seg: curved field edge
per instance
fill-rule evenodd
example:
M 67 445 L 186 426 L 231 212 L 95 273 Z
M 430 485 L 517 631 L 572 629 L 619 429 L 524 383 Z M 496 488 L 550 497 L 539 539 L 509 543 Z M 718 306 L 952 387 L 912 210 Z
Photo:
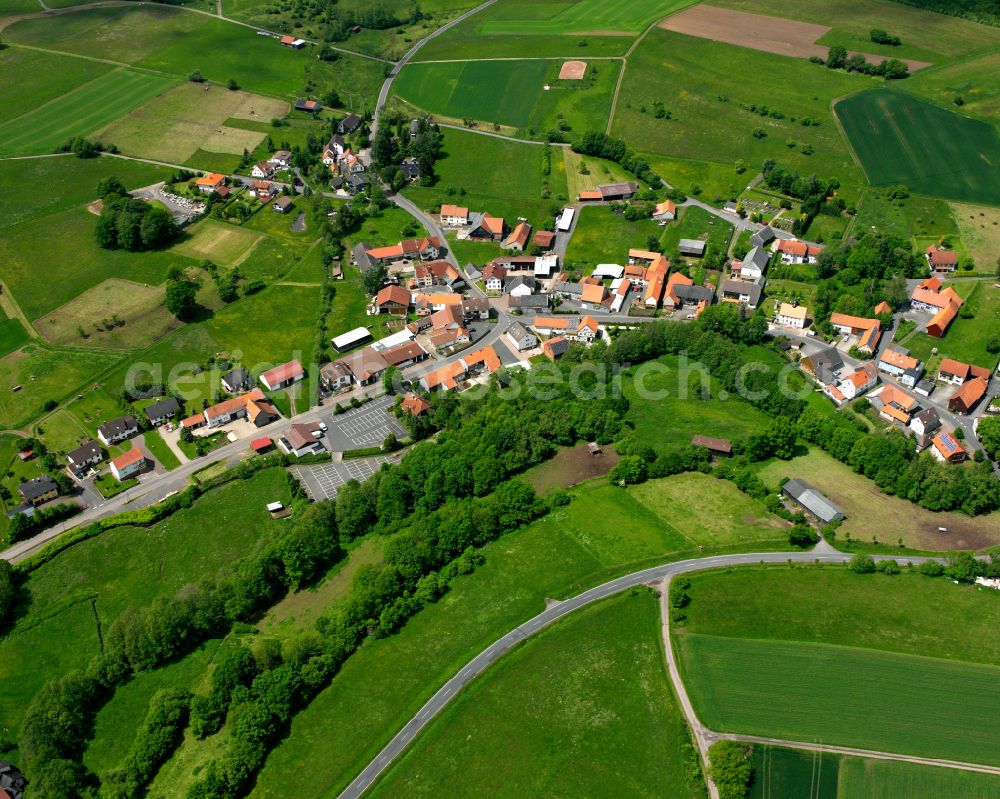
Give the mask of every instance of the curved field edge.
M 752 734 L 789 740 L 856 746 L 866 749 L 1000 766 L 1000 697 L 994 689 L 1000 677 L 1000 667 L 818 643 L 731 638 L 688 633 L 677 637 L 685 682 L 699 718 L 710 728 L 723 732 Z
M 686 755 L 690 752 L 690 734 L 670 691 L 660 633 L 659 603 L 651 590 L 637 589 L 581 610 L 529 640 L 480 677 L 423 732 L 410 750 L 373 786 L 372 797 L 429 795 L 480 796 L 483 790 L 494 796 L 626 794 L 633 796 L 692 796 L 685 779 Z

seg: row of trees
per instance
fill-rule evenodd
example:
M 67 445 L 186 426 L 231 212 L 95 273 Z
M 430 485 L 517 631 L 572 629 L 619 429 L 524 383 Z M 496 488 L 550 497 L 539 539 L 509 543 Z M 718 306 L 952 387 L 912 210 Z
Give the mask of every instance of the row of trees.
M 905 62 L 895 58 L 890 58 L 877 63 L 868 62 L 863 54 L 859 53 L 849 54 L 844 46 L 831 46 L 828 51 L 828 55 L 825 61 L 817 55 L 809 59 L 832 69 L 843 69 L 850 72 L 857 72 L 868 75 L 882 77 L 888 80 L 902 79 L 909 76 L 909 67 Z
M 653 186 L 658 187 L 662 181 L 653 171 L 648 162 L 639 156 L 626 145 L 624 141 L 600 132 L 590 131 L 571 143 L 572 151 L 586 155 L 603 158 L 619 164 L 638 179 Z

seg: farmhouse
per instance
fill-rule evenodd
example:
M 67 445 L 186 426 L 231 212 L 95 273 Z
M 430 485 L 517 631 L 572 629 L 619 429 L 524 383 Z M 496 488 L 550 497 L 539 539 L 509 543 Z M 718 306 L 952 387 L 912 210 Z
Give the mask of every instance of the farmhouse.
M 68 467 L 73 474 L 79 477 L 88 471 L 91 467 L 96 465 L 104 460 L 104 452 L 99 444 L 92 440 L 88 440 L 87 442 L 73 450 L 66 455 Z
M 322 111 L 322 105 L 317 101 L 300 98 L 295 101 L 294 106 L 295 110 L 311 113 L 317 113 Z
M 173 418 L 181 409 L 180 405 L 176 398 L 172 397 L 168 397 L 145 408 L 144 411 L 150 423 L 154 426 L 160 425 L 168 419 Z
M 112 460 L 110 463 L 110 470 L 114 477 L 119 481 L 123 481 L 135 476 L 145 471 L 149 464 L 142 450 L 134 448 Z
M 825 496 L 806 482 L 799 479 L 790 479 L 782 487 L 782 492 L 800 505 L 809 513 L 826 524 L 846 518 L 844 513 L 832 502 Z
M 410 292 L 398 285 L 390 285 L 381 289 L 375 297 L 374 305 L 379 314 L 386 313 L 396 315 L 405 315 L 409 308 L 411 300 Z
M 306 45 L 306 41 L 289 35 L 285 35 L 280 38 L 280 43 L 284 46 L 294 49 L 300 49 Z
M 863 352 L 873 353 L 881 336 L 881 324 L 878 320 L 852 316 L 839 313 L 832 313 L 830 323 L 840 334 L 858 336 L 857 348 Z
M 693 286 L 693 280 L 680 272 L 675 272 L 669 275 L 665 288 L 663 303 L 664 307 L 669 308 L 675 308 L 680 307 L 682 303 L 682 299 L 678 292 L 683 289 Z
M 888 348 L 881 356 L 878 365 L 879 370 L 896 378 L 904 385 L 912 388 L 916 385 L 922 375 L 924 370 L 920 361 L 903 352 Z
M 969 414 L 985 395 L 988 388 L 988 378 L 976 377 L 964 383 L 948 401 L 948 407 L 950 411 L 964 415 Z
M 217 190 L 225 184 L 226 176 L 220 173 L 208 173 L 196 179 L 195 183 L 198 189 L 205 193 L 211 193 Z
M 967 453 L 958 441 L 951 435 L 943 432 L 933 437 L 931 452 L 936 459 L 942 462 L 951 463 L 959 463 L 963 461 L 967 458 Z
M 564 316 L 550 317 L 536 316 L 533 325 L 535 331 L 541 335 L 548 335 L 559 334 L 571 341 L 575 341 L 589 345 L 595 341 L 599 331 L 599 325 L 593 317 L 586 315 L 579 318 Z
M 935 273 L 950 273 L 956 270 L 958 262 L 958 256 L 956 252 L 952 250 L 942 250 L 937 245 L 931 244 L 925 252 L 925 256 L 930 267 Z
M 451 390 L 457 388 L 460 383 L 477 374 L 494 372 L 503 365 L 492 346 L 488 346 L 482 349 L 467 355 L 452 363 L 444 366 L 420 378 L 420 382 L 425 391 L 442 390 Z
M 964 303 L 961 297 L 951 287 L 943 288 L 941 283 L 937 278 L 932 276 L 924 281 L 915 288 L 911 296 L 911 305 L 914 309 L 930 312 L 934 314 L 927 326 L 928 335 L 938 338 L 942 337 Z
M 20 484 L 18 490 L 25 502 L 29 503 L 33 506 L 37 506 L 56 498 L 58 494 L 58 486 L 52 477 L 46 474 L 40 476 Z
M 758 246 L 752 248 L 743 259 L 741 262 L 734 262 L 731 267 L 731 272 L 742 280 L 755 282 L 761 280 L 770 258 L 767 252 L 762 247 Z
M 467 234 L 468 238 L 481 240 L 502 241 L 507 234 L 508 228 L 505 222 L 502 218 L 492 216 L 486 212 L 472 216 L 469 229 Z
M 256 387 L 248 392 L 222 401 L 182 421 L 181 426 L 191 430 L 207 426 L 211 428 L 218 427 L 237 419 L 248 418 L 258 429 L 280 418 L 277 409 L 268 402 L 262 390 Z
M 937 379 L 942 382 L 960 385 L 973 378 L 983 378 L 988 381 L 990 377 L 990 370 L 985 368 L 960 362 L 949 358 L 943 358 L 940 364 Z
M 801 329 L 805 327 L 807 312 L 806 306 L 798 306 L 794 304 L 784 303 L 781 304 L 775 318 L 775 322 L 780 325 Z
M 512 321 L 505 332 L 505 339 L 519 352 L 531 349 L 537 345 L 538 341 L 537 337 L 526 329 L 523 325 L 516 321 Z
M 751 310 L 756 308 L 760 301 L 763 288 L 760 283 L 750 283 L 740 280 L 724 280 L 721 287 L 722 301 L 727 302 L 733 302 L 745 305 Z
M 134 416 L 124 416 L 110 421 L 103 424 L 98 427 L 98 439 L 107 446 L 118 443 L 129 438 L 138 433 L 138 425 Z
M 524 221 L 521 221 L 503 242 L 501 246 L 506 249 L 518 251 L 523 251 L 526 247 L 531 234 L 531 225 Z
M 811 264 L 815 263 L 823 248 L 818 246 L 813 246 L 796 239 L 782 239 L 776 244 L 775 251 L 780 254 L 780 261 L 785 264 L 801 264 L 806 263 Z
M 274 173 L 273 165 L 267 161 L 261 161 L 254 165 L 251 170 L 251 176 L 257 178 L 271 178 Z
M 656 205 L 652 213 L 652 218 L 657 221 L 662 222 L 673 221 L 676 217 L 676 204 L 672 201 L 668 199 Z
M 273 391 L 289 386 L 304 379 L 306 373 L 298 360 L 293 360 L 262 373 L 259 379 L 264 385 L 266 389 Z
M 765 225 L 762 229 L 754 233 L 750 239 L 750 247 L 763 247 L 767 245 L 775 239 L 775 233 L 770 225 Z
M 441 225 L 445 227 L 463 227 L 469 223 L 469 208 L 447 204 L 443 204 L 440 209 L 440 214 L 439 216 Z

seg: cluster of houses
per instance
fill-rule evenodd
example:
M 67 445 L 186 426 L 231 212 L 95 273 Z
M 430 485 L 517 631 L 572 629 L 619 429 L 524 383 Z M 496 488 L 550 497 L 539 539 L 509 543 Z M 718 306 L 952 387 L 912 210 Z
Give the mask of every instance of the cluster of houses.
M 494 216 L 488 212 L 472 212 L 466 207 L 447 204 L 442 204 L 438 216 L 442 227 L 457 231 L 457 238 L 465 240 L 494 242 L 506 250 L 514 252 L 523 252 L 527 249 L 532 238 L 533 228 L 524 218 L 519 218 L 512 229 L 502 217 Z M 544 251 L 550 250 L 554 243 L 554 233 L 550 231 L 540 231 L 535 233 L 534 244 Z
M 262 203 L 273 202 L 274 211 L 286 214 L 295 204 L 290 196 L 280 196 L 280 186 L 271 182 L 278 171 L 285 170 L 290 167 L 291 152 L 287 150 L 279 150 L 268 158 L 253 165 L 250 172 L 252 180 L 246 187 L 248 193 Z M 231 188 L 226 184 L 227 176 L 221 173 L 206 173 L 195 180 L 195 186 L 200 192 L 213 195 L 221 199 L 227 199 L 231 194 Z

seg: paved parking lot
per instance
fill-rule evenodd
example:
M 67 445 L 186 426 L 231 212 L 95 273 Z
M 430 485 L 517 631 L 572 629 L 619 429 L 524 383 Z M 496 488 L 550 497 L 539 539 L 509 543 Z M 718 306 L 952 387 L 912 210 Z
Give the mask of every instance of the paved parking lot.
M 338 416 L 331 416 L 328 421 L 329 428 L 327 434 L 329 447 L 334 451 L 342 451 L 365 448 L 382 444 L 390 433 L 400 439 L 408 434 L 399 421 L 386 410 L 392 406 L 394 399 L 390 396 L 385 396 Z
M 351 460 L 326 464 L 291 466 L 290 471 L 302 484 L 310 498 L 315 501 L 335 498 L 339 488 L 352 479 L 362 482 L 368 479 L 385 463 L 398 461 L 401 454 L 387 456 L 380 456 L 373 458 Z

